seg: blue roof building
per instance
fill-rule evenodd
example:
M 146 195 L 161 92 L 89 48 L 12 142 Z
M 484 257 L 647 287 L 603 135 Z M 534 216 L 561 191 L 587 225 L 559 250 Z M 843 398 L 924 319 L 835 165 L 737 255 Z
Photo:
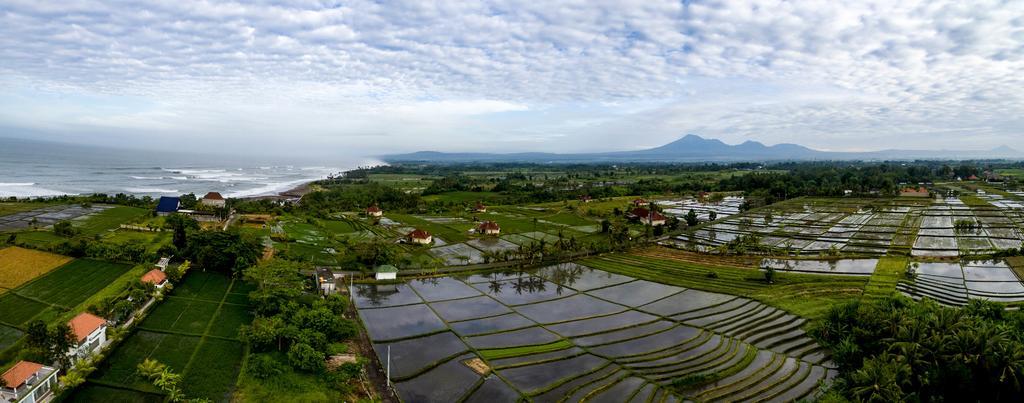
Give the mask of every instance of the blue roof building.
M 156 208 L 157 213 L 161 215 L 166 215 L 174 213 L 178 211 L 180 207 L 180 197 L 168 197 L 164 196 L 160 198 Z

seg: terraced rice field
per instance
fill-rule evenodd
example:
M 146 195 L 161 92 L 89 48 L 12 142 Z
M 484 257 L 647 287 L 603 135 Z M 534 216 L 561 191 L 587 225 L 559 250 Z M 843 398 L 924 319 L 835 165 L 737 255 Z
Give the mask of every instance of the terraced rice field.
M 635 276 L 678 286 L 747 297 L 809 319 L 818 318 L 825 314 L 830 306 L 858 299 L 862 296 L 869 277 L 861 275 L 813 275 L 805 273 L 778 273 L 773 285 L 765 284 L 763 272 L 757 270 L 757 264 L 745 263 L 749 258 L 738 257 L 723 260 L 713 256 L 684 253 L 665 248 L 653 248 L 626 255 L 609 255 L 587 259 L 580 262 L 591 267 L 631 276 Z
M 1013 204 L 965 203 L 959 199 L 945 199 L 941 200 L 900 198 L 892 199 L 823 199 L 805 198 L 781 203 L 718 221 L 675 239 L 678 244 L 701 249 L 710 249 L 747 234 L 757 234 L 763 245 L 790 252 L 811 255 L 837 250 L 843 253 L 880 256 L 887 253 L 926 257 L 951 257 L 989 253 L 1001 249 L 1020 248 L 1024 239 L 1021 235 L 1024 224 L 1024 211 Z M 956 232 L 953 225 L 960 220 L 974 221 L 981 229 L 969 232 Z
M 116 396 L 124 401 L 162 401 L 162 395 L 149 381 L 138 377 L 136 366 L 147 358 L 153 358 L 167 365 L 177 374 L 181 374 L 189 396 L 207 398 L 213 401 L 228 401 L 240 371 L 244 354 L 243 345 L 238 339 L 238 327 L 251 322 L 252 314 L 246 296 L 251 290 L 247 284 L 218 273 L 193 272 L 142 321 L 136 329 L 101 365 L 91 376 L 87 383 L 74 392 L 71 401 L 95 402 L 108 402 L 108 395 L 102 392 L 111 389 L 119 390 Z
M 917 274 L 914 279 L 901 278 L 897 286 L 898 290 L 915 299 L 930 298 L 942 304 L 954 306 L 966 305 L 970 298 L 983 299 L 1015 305 L 1024 304 L 1024 284 L 1007 263 L 1001 260 L 984 261 L 938 262 L 921 262 L 916 270 Z
M 389 348 L 391 377 L 403 401 L 429 402 L 470 401 L 511 401 L 526 397 L 537 402 L 578 401 L 735 401 L 794 400 L 814 394 L 820 382 L 834 376 L 826 353 L 801 330 L 805 320 L 748 298 L 652 282 L 576 264 L 563 264 L 529 272 L 502 273 L 418 280 L 396 285 L 356 285 L 352 297 L 380 359 L 385 365 Z M 700 382 L 674 387 L 672 381 L 694 375 L 705 375 Z
M 7 290 L 15 288 L 60 266 L 72 260 L 72 258 L 51 253 L 16 247 L 0 248 L 0 295 Z

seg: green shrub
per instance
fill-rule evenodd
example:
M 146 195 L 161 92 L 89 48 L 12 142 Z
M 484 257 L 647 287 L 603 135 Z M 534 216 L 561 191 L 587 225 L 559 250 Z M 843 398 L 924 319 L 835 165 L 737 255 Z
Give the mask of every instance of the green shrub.
M 291 366 L 298 369 L 310 372 L 318 372 L 323 371 L 325 363 L 325 357 L 323 353 L 304 343 L 295 343 L 289 350 L 287 355 Z
M 258 379 L 268 379 L 279 376 L 285 373 L 289 369 L 283 364 L 269 354 L 254 354 L 249 357 L 247 369 L 247 373 L 251 376 Z

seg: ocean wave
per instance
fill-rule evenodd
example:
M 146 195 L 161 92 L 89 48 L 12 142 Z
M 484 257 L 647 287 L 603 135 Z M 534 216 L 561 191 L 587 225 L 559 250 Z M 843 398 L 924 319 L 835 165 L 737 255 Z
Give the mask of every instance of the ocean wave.
M 304 183 L 316 180 L 315 178 L 311 179 L 302 179 L 290 181 L 269 183 L 263 186 L 255 188 L 233 192 L 226 194 L 227 197 L 236 198 L 258 196 L 275 195 L 283 191 L 289 190 Z
M 0 197 L 15 197 L 22 198 L 43 197 L 58 196 L 68 194 L 76 194 L 36 186 L 36 183 L 0 183 Z
M 171 189 L 167 189 L 151 187 L 128 187 L 123 190 L 132 193 L 146 193 L 169 194 L 180 194 L 179 190 Z

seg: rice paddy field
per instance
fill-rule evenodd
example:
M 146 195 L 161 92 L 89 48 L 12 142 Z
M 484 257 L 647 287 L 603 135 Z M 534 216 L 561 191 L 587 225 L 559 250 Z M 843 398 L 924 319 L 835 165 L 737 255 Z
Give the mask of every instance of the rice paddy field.
M 0 351 L 4 351 L 12 347 L 23 335 L 29 321 L 38 319 L 48 323 L 65 313 L 74 310 L 77 306 L 105 288 L 129 270 L 131 266 L 122 264 L 85 259 L 78 259 L 62 265 L 35 279 L 27 282 L 0 295 Z
M 63 220 L 74 220 L 100 213 L 108 209 L 121 207 L 107 205 L 94 205 L 87 207 L 79 205 L 53 205 L 30 203 L 13 203 L 4 208 L 0 217 L 0 232 L 21 230 L 30 228 L 34 225 L 38 227 L 46 227 Z
M 1022 244 L 1021 230 L 1024 226 L 1024 214 L 1021 209 L 1012 207 L 1005 203 L 1001 207 L 991 203 L 965 203 L 968 197 L 932 200 L 909 198 L 883 199 L 822 199 L 804 198 L 781 203 L 724 219 L 701 227 L 692 233 L 677 237 L 676 241 L 680 246 L 702 249 L 711 249 L 747 234 L 759 235 L 761 244 L 782 251 L 807 255 L 823 254 L 836 250 L 844 254 L 880 256 L 889 253 L 925 258 L 945 258 L 990 253 L 1000 249 L 1020 248 Z M 958 231 L 953 227 L 957 221 L 975 222 L 979 228 L 973 231 Z
M 218 273 L 193 272 L 146 317 L 123 343 L 119 345 L 91 376 L 87 383 L 77 389 L 70 401 L 97 402 L 109 401 L 108 391 L 117 390 L 116 396 L 124 401 L 163 401 L 163 395 L 147 380 L 140 378 L 136 371 L 137 365 L 148 358 L 156 359 L 181 375 L 190 397 L 207 398 L 213 401 L 229 401 L 240 371 L 245 354 L 242 342 L 238 340 L 238 327 L 250 323 L 253 317 L 246 296 L 251 290 L 247 284 Z
M 609 271 L 592 267 L 597 260 L 551 266 L 528 272 L 497 273 L 413 280 L 402 284 L 353 286 L 353 300 L 381 361 L 386 365 L 389 350 L 391 377 L 402 400 L 420 402 L 481 401 L 512 401 L 525 398 L 539 402 L 578 401 L 727 401 L 750 400 L 790 401 L 812 396 L 820 382 L 836 376 L 826 352 L 804 333 L 805 319 L 751 298 L 703 290 L 631 275 L 629 270 Z
M 428 252 L 449 266 L 483 263 L 485 254 L 512 251 L 538 243 L 552 243 L 562 239 L 574 238 L 579 242 L 604 242 L 604 238 L 599 234 L 600 226 L 598 221 L 570 212 L 565 212 L 561 205 L 548 207 L 534 206 L 505 206 L 489 207 L 487 212 L 445 216 L 433 215 L 384 214 L 399 226 L 410 231 L 414 228 L 424 229 L 432 234 L 436 240 Z M 495 221 L 501 226 L 501 235 L 497 237 L 473 235 L 469 232 L 481 221 Z
M 72 260 L 70 257 L 44 252 L 16 247 L 0 248 L 0 294 L 9 289 L 13 289 L 62 265 Z
M 141 208 L 122 206 L 114 206 L 95 213 L 79 217 L 73 220 L 74 225 L 82 234 L 89 235 L 101 234 L 115 230 L 122 224 L 128 223 L 136 220 L 148 214 L 150 211 Z

